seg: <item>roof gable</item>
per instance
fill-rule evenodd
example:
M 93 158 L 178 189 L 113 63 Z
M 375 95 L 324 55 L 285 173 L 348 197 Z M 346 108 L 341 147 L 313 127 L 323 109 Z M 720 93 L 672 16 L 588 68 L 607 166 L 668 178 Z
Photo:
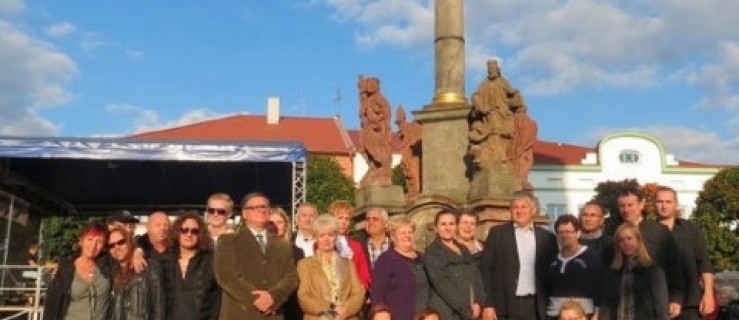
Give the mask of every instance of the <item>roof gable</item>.
M 235 115 L 222 118 L 204 121 L 192 124 L 171 128 L 135 134 L 130 138 L 144 139 L 189 140 L 193 141 L 204 140 L 221 140 L 225 141 L 238 140 L 271 141 L 302 141 L 309 153 L 342 154 L 349 154 L 353 152 L 354 147 L 346 132 L 338 119 L 334 117 L 328 118 L 298 117 L 281 117 L 279 122 L 275 124 L 268 124 L 266 116 L 258 115 Z

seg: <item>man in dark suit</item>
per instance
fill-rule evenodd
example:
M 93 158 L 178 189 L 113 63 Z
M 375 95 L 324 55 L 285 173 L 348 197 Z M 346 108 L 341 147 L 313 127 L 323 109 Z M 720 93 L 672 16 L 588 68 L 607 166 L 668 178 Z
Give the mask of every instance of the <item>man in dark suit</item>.
M 297 288 L 298 280 L 291 245 L 282 238 L 268 234 L 266 228 L 268 218 L 269 200 L 264 194 L 255 192 L 246 195 L 242 201 L 242 213 L 246 226 L 240 232 L 222 235 L 219 239 L 215 253 L 215 277 L 222 290 L 220 320 L 253 319 L 269 319 L 278 320 L 283 319 L 281 306 Z
M 680 313 L 684 298 L 684 290 L 685 284 L 682 275 L 682 267 L 680 253 L 676 242 L 673 236 L 667 228 L 655 221 L 645 218 L 643 212 L 645 204 L 643 192 L 636 188 L 627 188 L 620 191 L 617 200 L 622 221 L 638 227 L 641 234 L 650 257 L 657 266 L 661 267 L 665 274 L 668 286 L 669 300 L 669 314 L 671 318 L 677 317 Z M 613 245 L 617 245 L 615 241 Z
M 677 193 L 674 189 L 667 187 L 659 187 L 655 193 L 655 200 L 659 222 L 668 228 L 676 240 L 680 255 L 683 259 L 683 277 L 685 284 L 685 297 L 681 306 L 679 320 L 699 320 L 703 317 L 713 313 L 715 309 L 714 284 L 713 268 L 703 234 L 697 226 L 691 221 L 681 218 Z
M 557 251 L 557 245 L 555 236 L 547 230 L 534 225 L 533 220 L 536 213 L 536 202 L 532 195 L 526 192 L 516 192 L 513 197 L 510 208 L 513 222 L 493 227 L 488 234 L 485 248 L 482 254 L 482 267 L 483 279 L 487 295 L 483 313 L 483 320 L 503 319 L 540 320 L 546 319 L 546 307 L 547 299 L 543 281 L 549 264 L 555 256 Z

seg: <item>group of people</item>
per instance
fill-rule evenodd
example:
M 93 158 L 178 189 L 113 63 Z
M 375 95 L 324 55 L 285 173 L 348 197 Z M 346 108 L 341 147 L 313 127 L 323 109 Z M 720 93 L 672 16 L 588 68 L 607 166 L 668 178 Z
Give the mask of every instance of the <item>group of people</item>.
M 241 201 L 242 229 L 235 230 L 228 224 L 235 207 L 229 195 L 218 193 L 209 197 L 204 214 L 189 213 L 178 216 L 172 225 L 164 212 L 150 214 L 145 235 L 134 237 L 135 218 L 124 214 L 114 215 L 107 227 L 92 225 L 83 230 L 78 239 L 78 254 L 61 260 L 46 296 L 44 319 L 309 319 L 444 319 L 630 320 L 647 319 L 699 319 L 715 310 L 712 269 L 702 234 L 692 222 L 680 218 L 676 191 L 663 186 L 656 193 L 659 221 L 644 218 L 644 197 L 639 189 L 625 189 L 617 196 L 622 223 L 611 235 L 604 231 L 605 211 L 595 201 L 585 204 L 579 216 L 563 215 L 554 222 L 554 233 L 534 224 L 537 207 L 536 200 L 529 192 L 514 193 L 510 207 L 512 222 L 491 227 L 484 242 L 477 239 L 478 214 L 442 208 L 434 217 L 436 238 L 420 253 L 416 248 L 416 225 L 404 214 L 390 216 L 383 208 L 370 208 L 364 212 L 364 232 L 354 238 L 349 232 L 354 209 L 348 201 L 333 201 L 326 214 L 319 214 L 315 204 L 303 203 L 297 209 L 294 233 L 287 213 L 271 206 L 267 195 L 257 192 L 247 194 Z

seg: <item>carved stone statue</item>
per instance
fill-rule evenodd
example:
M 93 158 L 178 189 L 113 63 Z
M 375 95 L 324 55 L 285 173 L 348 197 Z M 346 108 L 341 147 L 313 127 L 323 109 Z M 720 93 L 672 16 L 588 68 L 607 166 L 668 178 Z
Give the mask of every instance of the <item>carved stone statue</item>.
M 538 129 L 538 125 L 527 113 L 527 107 L 524 102 L 521 94 L 519 91 L 510 102 L 514 110 L 515 118 L 515 131 L 510 151 L 510 160 L 514 165 L 517 182 L 523 190 L 533 190 L 533 186 L 528 182 L 528 175 L 534 160 L 533 148 L 537 139 Z
M 491 60 L 488 63 L 488 76 L 480 84 L 472 97 L 472 110 L 470 114 L 470 130 L 469 134 L 470 146 L 470 154 L 475 165 L 480 168 L 485 168 L 497 163 L 508 163 L 510 145 L 514 135 L 515 127 L 514 118 L 510 101 L 518 91 L 510 85 L 506 79 L 502 77 L 497 61 Z
M 399 129 L 399 137 L 401 141 L 401 153 L 402 157 L 401 164 L 406 181 L 406 201 L 410 201 L 418 196 L 421 190 L 421 146 L 422 128 L 420 124 L 416 122 L 407 122 L 404 108 L 401 104 L 396 111 L 396 123 Z
M 361 153 L 368 164 L 369 168 L 367 172 L 360 182 L 360 186 L 381 185 L 391 185 L 391 162 L 392 158 L 391 141 L 391 133 L 390 123 L 391 111 L 390 106 L 387 100 L 380 91 L 380 80 L 375 77 L 368 77 L 360 76 L 358 82 L 360 106 L 359 114 L 361 122 L 360 141 L 361 139 Z

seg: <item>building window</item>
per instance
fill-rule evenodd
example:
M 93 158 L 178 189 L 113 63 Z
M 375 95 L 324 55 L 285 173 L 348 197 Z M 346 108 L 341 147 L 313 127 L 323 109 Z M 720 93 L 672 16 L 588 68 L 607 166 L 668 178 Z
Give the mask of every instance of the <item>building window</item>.
M 553 228 L 555 222 L 558 217 L 565 214 L 566 212 L 566 204 L 547 204 L 546 207 L 546 213 L 549 219 L 549 225 Z
M 634 164 L 639 163 L 640 159 L 640 153 L 636 150 L 630 149 L 626 149 L 628 150 L 623 150 L 619 155 L 619 161 L 624 164 Z

